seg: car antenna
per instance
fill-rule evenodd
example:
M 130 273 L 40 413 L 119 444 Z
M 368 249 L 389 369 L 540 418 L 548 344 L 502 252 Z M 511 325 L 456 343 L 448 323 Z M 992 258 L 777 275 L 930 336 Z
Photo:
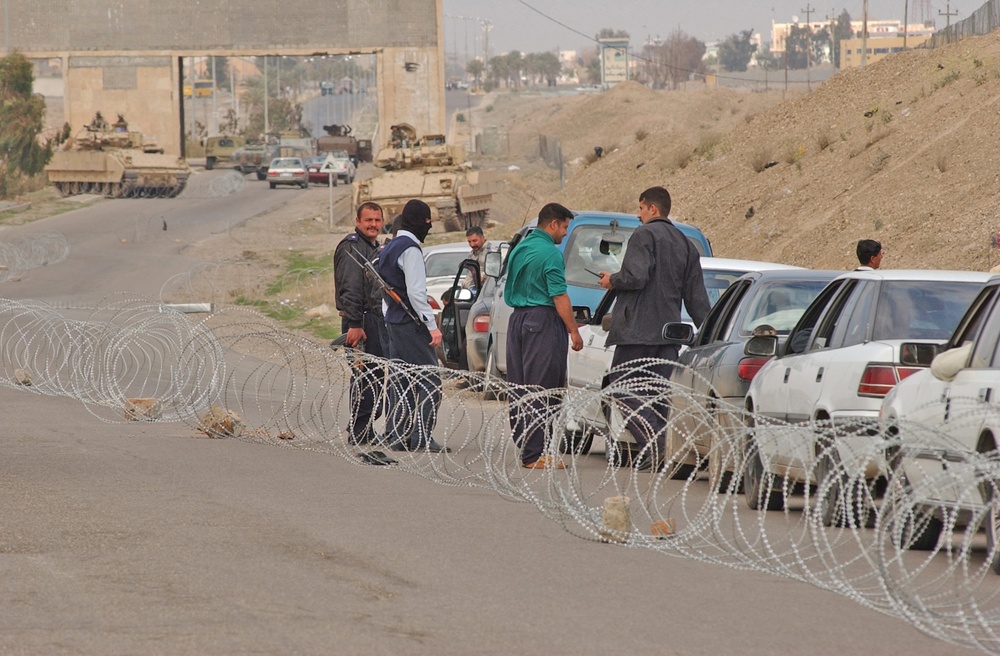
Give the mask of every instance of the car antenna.
M 522 221 L 522 228 L 526 223 L 527 219 L 530 213 L 531 205 L 535 197 L 533 193 L 529 201 L 525 215 L 524 219 Z

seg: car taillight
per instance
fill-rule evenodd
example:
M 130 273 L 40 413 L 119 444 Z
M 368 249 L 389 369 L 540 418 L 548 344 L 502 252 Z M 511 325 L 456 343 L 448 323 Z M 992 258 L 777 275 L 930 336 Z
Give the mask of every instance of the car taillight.
M 429 305 L 433 308 L 431 309 L 437 310 L 441 309 L 441 307 L 438 303 L 433 297 L 429 296 L 428 295 L 428 299 Z
M 872 396 L 881 397 L 886 395 L 896 384 L 900 379 L 895 366 L 888 364 L 868 364 L 862 375 L 858 390 L 858 395 L 863 396 Z
M 897 374 L 899 381 L 901 381 L 913 374 L 918 372 L 923 369 L 919 367 L 896 367 Z
M 476 316 L 473 322 L 473 331 L 480 333 L 485 333 L 489 332 L 490 315 L 486 314 Z
M 737 374 L 740 379 L 748 382 L 751 381 L 761 368 L 768 362 L 770 358 L 760 357 L 748 357 L 740 360 L 738 364 Z

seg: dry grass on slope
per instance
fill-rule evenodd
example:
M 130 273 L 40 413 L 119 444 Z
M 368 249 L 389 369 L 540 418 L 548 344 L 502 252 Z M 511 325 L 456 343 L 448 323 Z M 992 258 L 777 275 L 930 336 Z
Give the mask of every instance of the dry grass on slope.
M 880 238 L 890 253 L 885 264 L 892 267 L 986 269 L 1000 260 L 1000 252 L 989 249 L 990 235 L 1000 229 L 998 206 L 1000 90 L 1000 33 L 933 50 L 918 50 L 896 55 L 864 69 L 840 73 L 813 92 L 776 104 L 761 98 L 761 111 L 741 110 L 765 94 L 736 94 L 719 89 L 693 93 L 655 92 L 631 84 L 594 97 L 576 97 L 557 110 L 534 112 L 534 119 L 522 118 L 526 144 L 531 131 L 563 136 L 564 144 L 583 153 L 596 140 L 579 136 L 587 122 L 591 136 L 619 135 L 618 150 L 578 170 L 557 198 L 571 207 L 634 211 L 638 192 L 652 184 L 666 184 L 674 197 L 674 214 L 705 229 L 720 255 L 772 260 L 819 268 L 848 268 L 854 266 L 854 245 L 860 237 Z M 692 153 L 685 167 L 676 166 L 677 152 Z M 712 122 L 731 130 L 705 129 Z M 639 128 L 648 132 L 641 140 L 634 137 Z

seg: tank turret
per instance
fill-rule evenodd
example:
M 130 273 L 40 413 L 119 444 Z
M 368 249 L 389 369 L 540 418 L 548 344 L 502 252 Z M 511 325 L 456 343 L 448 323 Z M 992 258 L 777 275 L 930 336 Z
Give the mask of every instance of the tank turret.
M 412 125 L 402 123 L 391 126 L 388 144 L 374 157 L 374 166 L 386 170 L 381 176 L 354 183 L 354 207 L 368 201 L 377 202 L 384 208 L 387 220 L 399 213 L 408 200 L 416 198 L 426 201 L 431 208 L 433 221 L 440 221 L 445 231 L 455 231 L 485 224 L 494 192 L 494 178 L 491 172 L 470 170 L 466 160 L 464 148 L 447 145 L 444 135 L 426 135 L 420 139 Z
M 63 195 L 94 193 L 114 198 L 127 197 L 175 197 L 182 191 L 191 171 L 182 157 L 168 155 L 152 140 L 147 140 L 141 132 L 130 131 L 124 117 L 119 114 L 116 123 L 109 125 L 99 111 L 93 120 L 78 134 L 66 142 L 45 168 L 49 179 Z

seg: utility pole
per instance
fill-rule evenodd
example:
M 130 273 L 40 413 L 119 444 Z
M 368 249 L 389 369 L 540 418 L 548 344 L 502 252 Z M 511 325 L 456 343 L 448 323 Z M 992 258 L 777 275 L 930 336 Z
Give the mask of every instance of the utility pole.
M 493 26 L 492 22 L 488 20 L 483 20 L 481 23 L 484 35 L 484 64 L 488 64 L 489 60 L 489 34 Z
M 908 0 L 904 0 L 904 9 L 903 32 L 903 49 L 905 50 L 907 47 L 908 18 Z
M 835 7 L 827 18 L 830 22 L 830 55 L 831 63 L 835 68 L 839 68 L 839 49 L 835 33 L 836 28 L 835 15 Z
M 806 47 L 807 64 L 806 68 L 807 76 L 807 90 L 811 91 L 810 69 L 811 59 L 812 35 L 812 29 L 810 19 L 811 14 L 815 11 L 808 3 L 806 9 L 802 10 L 799 10 L 806 14 L 806 28 L 807 32 Z
M 950 11 L 950 0 L 948 0 L 946 7 L 946 12 L 942 12 L 938 11 L 938 15 L 946 16 L 946 29 L 950 28 L 950 16 L 957 16 L 958 12 L 954 12 L 954 13 Z
M 864 0 L 863 5 L 863 18 L 862 39 L 861 68 L 866 67 L 867 57 L 868 17 L 868 0 Z

